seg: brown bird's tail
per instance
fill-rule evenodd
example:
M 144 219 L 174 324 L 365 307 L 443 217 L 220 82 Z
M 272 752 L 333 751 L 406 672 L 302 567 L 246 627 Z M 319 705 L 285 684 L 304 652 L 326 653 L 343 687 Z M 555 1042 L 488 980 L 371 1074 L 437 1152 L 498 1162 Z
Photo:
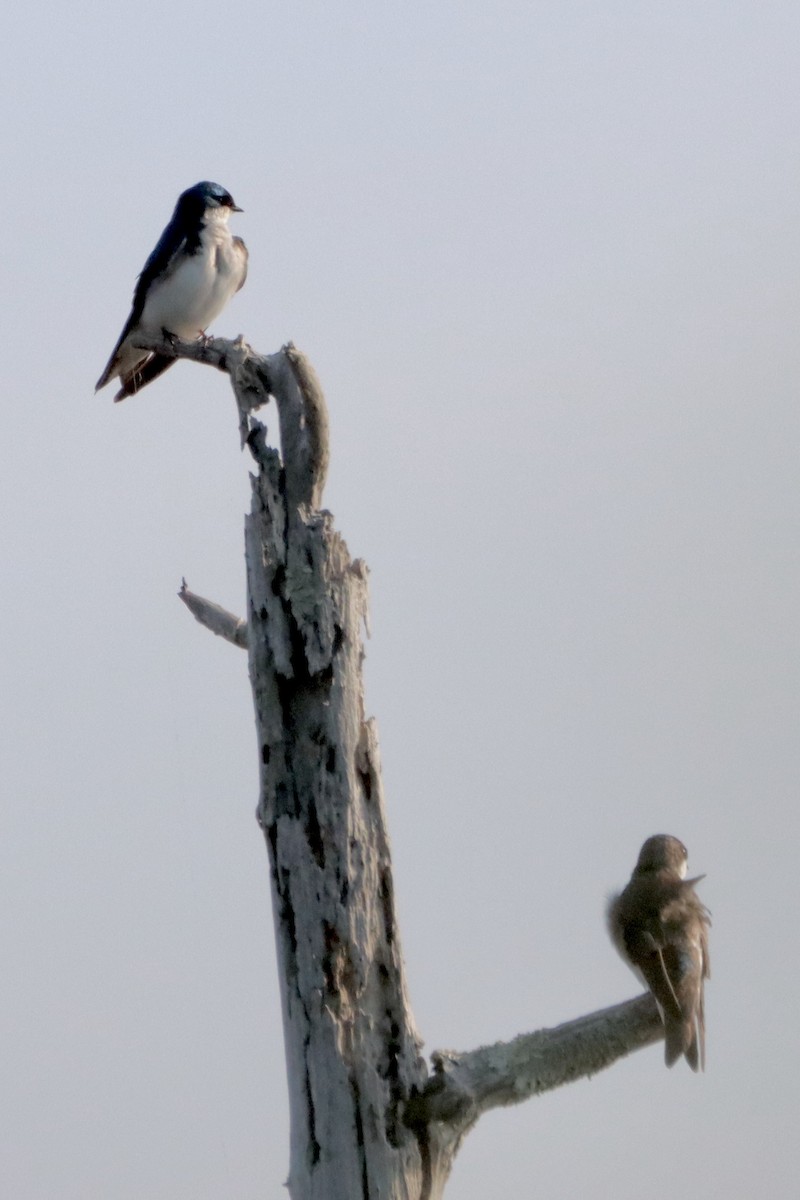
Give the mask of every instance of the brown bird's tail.
M 665 1013 L 665 1064 L 671 1068 L 680 1057 L 684 1056 L 692 1070 L 696 1072 L 701 1068 L 701 1056 L 697 1026 L 695 1020 L 677 1019 L 670 1013 Z

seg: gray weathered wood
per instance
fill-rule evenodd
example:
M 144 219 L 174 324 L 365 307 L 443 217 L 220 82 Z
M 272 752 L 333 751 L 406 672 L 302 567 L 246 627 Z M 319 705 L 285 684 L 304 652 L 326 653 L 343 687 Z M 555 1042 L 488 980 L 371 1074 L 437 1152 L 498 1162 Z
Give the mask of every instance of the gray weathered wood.
M 258 475 L 254 478 L 252 508 L 246 524 L 251 670 L 261 762 L 259 817 L 270 854 L 290 1096 L 291 1132 L 289 1190 L 293 1200 L 350 1200 L 354 1197 L 404 1198 L 421 1195 L 421 1162 L 417 1136 L 402 1121 L 404 1100 L 427 1078 L 407 996 L 395 910 L 375 725 L 365 719 L 361 681 L 362 629 L 367 603 L 367 573 L 362 563 L 352 561 L 329 516 L 289 497 L 314 495 L 316 484 L 285 472 L 276 452 L 257 441 Z M 292 413 L 281 413 L 282 439 L 293 445 Z
M 219 605 L 192 592 L 183 578 L 178 596 L 196 619 L 213 633 L 241 648 L 246 649 L 248 645 L 248 631 L 247 622 L 224 609 Z
M 269 854 L 289 1093 L 291 1136 L 288 1187 L 292 1200 L 440 1200 L 462 1138 L 485 1110 L 519 1101 L 602 1070 L 621 1057 L 664 1036 L 658 1013 L 649 995 L 547 1030 L 468 1052 L 437 1052 L 428 1071 L 409 1002 L 396 914 L 376 726 L 364 713 L 362 632 L 367 616 L 367 569 L 360 560 L 353 561 L 328 512 L 320 511 L 327 461 L 327 415 L 321 389 L 307 361 L 291 345 L 272 357 L 257 356 L 243 343 L 212 342 L 170 344 L 171 352 L 227 369 L 236 392 L 242 435 L 257 463 L 245 531 L 248 591 L 247 636 L 234 616 L 198 597 L 181 596 L 200 621 L 235 643 L 247 642 L 258 739 L 261 783 L 257 813 Z M 283 453 L 268 445 L 265 428 L 251 415 L 271 394 L 277 400 Z

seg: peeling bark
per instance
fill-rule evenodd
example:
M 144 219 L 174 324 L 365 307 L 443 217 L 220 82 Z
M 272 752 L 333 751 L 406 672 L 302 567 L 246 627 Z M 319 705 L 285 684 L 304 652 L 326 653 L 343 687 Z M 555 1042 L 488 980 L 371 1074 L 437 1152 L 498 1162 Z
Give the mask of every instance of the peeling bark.
M 289 1190 L 293 1200 L 351 1200 L 355 1197 L 418 1197 L 421 1193 L 421 1167 L 417 1136 L 401 1122 L 403 1102 L 427 1077 L 408 1000 L 394 908 L 377 739 L 374 724 L 364 719 L 361 632 L 367 605 L 367 573 L 362 563 L 352 561 L 329 516 L 288 498 L 314 495 L 316 482 L 288 476 L 275 452 L 259 442 L 251 512 L 246 524 L 251 672 L 260 747 L 261 784 L 258 816 L 270 853 L 290 1095 L 291 1127 Z M 297 440 L 286 411 L 282 412 L 282 436 Z

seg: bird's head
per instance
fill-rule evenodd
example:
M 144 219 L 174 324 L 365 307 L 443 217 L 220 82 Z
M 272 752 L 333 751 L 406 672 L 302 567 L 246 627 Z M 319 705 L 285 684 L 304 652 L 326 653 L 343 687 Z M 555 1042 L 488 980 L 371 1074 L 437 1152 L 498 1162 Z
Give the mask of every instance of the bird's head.
M 208 213 L 226 220 L 231 212 L 243 212 L 241 208 L 236 205 L 231 194 L 223 187 L 217 183 L 209 181 L 201 181 L 182 193 L 178 201 L 177 211 L 189 219 L 201 220 L 204 214 Z
M 670 835 L 660 834 L 652 836 L 645 841 L 640 851 L 634 874 L 638 876 L 653 874 L 666 871 L 682 879 L 686 877 L 688 853 L 683 843 L 677 838 Z

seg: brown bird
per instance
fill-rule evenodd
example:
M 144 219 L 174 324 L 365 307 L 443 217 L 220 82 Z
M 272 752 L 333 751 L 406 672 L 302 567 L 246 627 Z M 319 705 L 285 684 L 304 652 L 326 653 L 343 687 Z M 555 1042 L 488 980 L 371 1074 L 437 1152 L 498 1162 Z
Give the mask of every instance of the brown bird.
M 665 1062 L 670 1067 L 683 1054 L 693 1071 L 705 1068 L 704 981 L 710 976 L 708 946 L 709 912 L 696 895 L 695 886 L 704 876 L 686 879 L 688 851 L 676 837 L 660 834 L 648 838 L 643 845 L 629 883 L 620 894 L 610 900 L 607 916 L 610 935 L 620 954 L 654 996 L 665 1026 Z

